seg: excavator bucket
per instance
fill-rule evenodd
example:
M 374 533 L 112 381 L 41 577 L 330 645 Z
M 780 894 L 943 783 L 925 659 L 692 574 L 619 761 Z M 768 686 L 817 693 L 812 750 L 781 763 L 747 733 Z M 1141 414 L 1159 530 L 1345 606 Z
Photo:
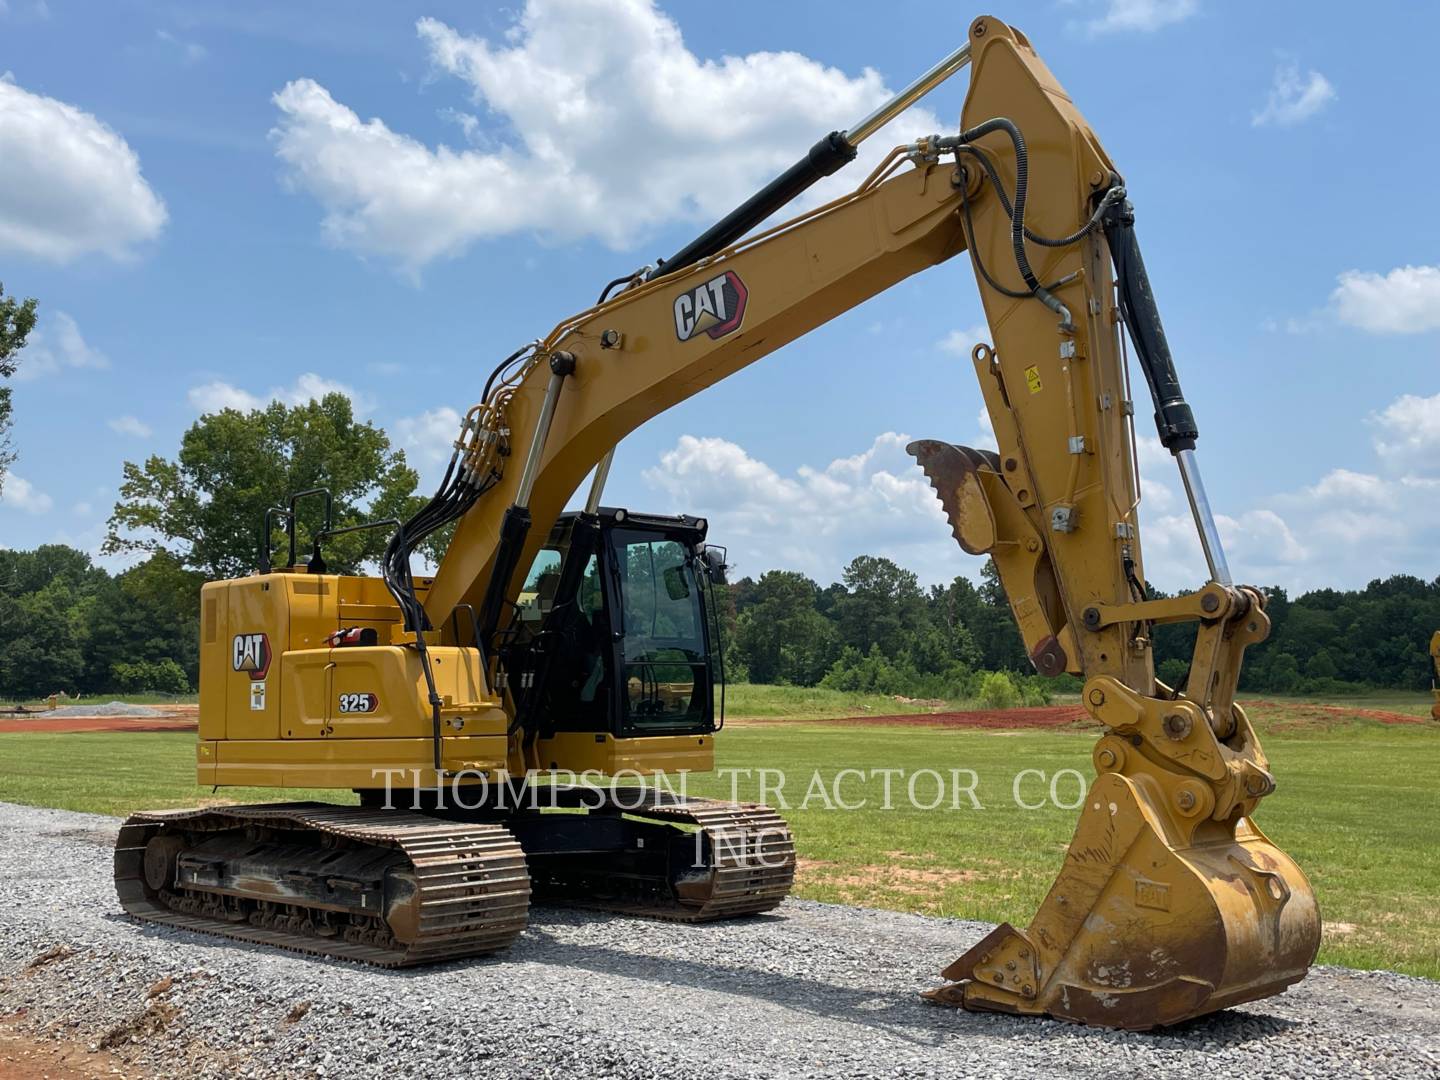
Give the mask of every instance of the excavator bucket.
M 1183 839 L 1173 818 L 1131 778 L 1112 772 L 1102 774 L 1090 790 L 1061 872 L 1036 917 L 1024 932 L 1003 923 L 942 972 L 952 983 L 926 994 L 932 1000 L 976 1010 L 1048 1015 L 1090 1025 L 1145 1031 L 1279 992 L 1304 977 L 1319 945 L 1319 918 L 1312 892 L 1301 870 L 1245 817 L 1237 820 L 1231 833 Z
M 1059 874 L 1029 927 L 999 926 L 941 973 L 950 983 L 926 994 L 931 1001 L 978 1010 L 1050 1016 L 1096 1026 L 1146 1030 L 1277 993 L 1304 977 L 1317 952 L 1321 926 L 1314 896 L 1303 872 L 1256 827 L 1250 815 L 1275 785 L 1257 738 L 1242 709 L 1229 701 L 1203 705 L 1159 686 L 1160 697 L 1145 696 L 1108 674 L 1087 681 L 1082 700 L 1106 731 L 1092 753 L 1096 774 Z M 973 554 L 992 554 L 1036 668 L 1074 656 L 1074 639 L 1038 534 L 1003 481 L 994 454 L 924 439 L 908 448 L 930 478 L 961 547 Z M 1262 597 L 1253 591 L 1213 588 L 1213 601 L 1197 593 L 1195 610 L 1216 616 L 1201 624 L 1205 648 L 1238 653 L 1268 632 Z

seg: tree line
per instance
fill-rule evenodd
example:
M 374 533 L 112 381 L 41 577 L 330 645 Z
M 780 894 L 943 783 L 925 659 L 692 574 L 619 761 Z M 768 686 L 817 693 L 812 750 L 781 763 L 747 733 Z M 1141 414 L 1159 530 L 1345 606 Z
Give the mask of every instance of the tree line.
M 330 393 L 318 401 L 204 415 L 184 433 L 178 456 L 126 463 L 103 551 L 143 558 L 114 575 L 74 548 L 50 544 L 29 552 L 0 548 L 0 699 L 26 699 L 58 692 L 184 691 L 194 687 L 198 668 L 199 589 L 205 581 L 252 573 L 259 561 L 261 520 L 267 508 L 285 505 L 290 493 L 323 486 L 334 492 L 333 526 L 409 516 L 421 504 L 417 475 L 381 428 L 355 419 L 349 398 Z M 839 581 L 824 586 L 796 571 L 774 570 L 721 587 L 721 626 L 730 678 L 929 698 L 981 698 L 995 705 L 1044 702 L 1055 689 L 1079 689 L 1074 679 L 1046 680 L 1033 674 L 996 573 L 987 561 L 978 586 L 965 577 L 923 588 L 915 574 L 883 556 L 861 555 L 850 562 Z M 1241 689 L 1251 692 L 1334 694 L 1371 688 L 1422 689 L 1430 685 L 1429 637 L 1440 625 L 1440 583 L 1400 575 L 1354 590 L 1321 589 L 1290 599 L 1283 588 L 1268 589 L 1271 639 L 1248 651 Z M 389 536 L 386 529 L 335 537 L 324 545 L 324 558 L 333 572 L 354 573 L 374 563 Z M 1193 643 L 1193 625 L 1154 627 L 1156 670 L 1167 685 L 1183 684 Z M 297 556 L 303 562 L 324 519 L 321 502 L 311 499 L 296 507 Z M 284 527 L 277 521 L 265 538 L 283 565 Z M 17 305 L 0 319 L 28 331 L 29 312 Z M 448 538 L 440 534 L 426 552 L 436 560 Z
M 1079 689 L 1076 679 L 1045 679 L 1033 674 L 994 569 L 986 563 L 978 586 L 965 577 L 923 589 L 914 573 L 879 555 L 852 559 L 839 581 L 824 587 L 797 571 L 774 570 L 720 588 L 727 675 L 732 680 L 953 700 L 977 697 L 997 706 L 1044 703 L 1055 691 Z M 0 699 L 32 699 L 53 693 L 186 692 L 195 688 L 198 670 L 199 591 L 208 574 L 161 550 L 121 573 L 111 574 L 79 549 L 47 544 L 32 551 L 0 549 Z M 1427 640 L 1440 625 L 1440 582 L 1399 575 L 1353 590 L 1320 589 L 1290 599 L 1283 587 L 1266 590 L 1273 632 L 1267 641 L 1248 650 L 1240 688 L 1249 693 L 1347 694 L 1375 688 L 1422 690 L 1432 682 Z M 1170 686 L 1185 682 L 1194 628 L 1180 624 L 1153 628 L 1157 674 Z
M 986 560 L 978 587 L 965 577 L 924 589 L 915 574 L 882 557 L 865 555 L 851 561 L 839 582 L 824 587 L 797 571 L 773 571 L 736 581 L 728 590 L 727 626 L 735 671 L 749 680 L 949 699 L 982 696 L 987 672 L 1010 672 L 1025 700 L 1057 688 L 1079 689 L 1074 679 L 1025 678 L 1031 668 L 993 564 Z M 1268 640 L 1247 650 L 1240 686 L 1246 693 L 1343 694 L 1375 689 L 1421 690 L 1430 687 L 1434 668 L 1427 649 L 1431 634 L 1440 627 L 1440 577 L 1430 583 L 1409 575 L 1396 575 L 1355 590 L 1319 589 L 1291 599 L 1283 586 L 1264 589 L 1272 630 Z M 1169 686 L 1184 685 L 1194 646 L 1195 624 L 1153 626 L 1151 637 L 1157 676 Z M 1150 588 L 1150 599 L 1168 595 Z

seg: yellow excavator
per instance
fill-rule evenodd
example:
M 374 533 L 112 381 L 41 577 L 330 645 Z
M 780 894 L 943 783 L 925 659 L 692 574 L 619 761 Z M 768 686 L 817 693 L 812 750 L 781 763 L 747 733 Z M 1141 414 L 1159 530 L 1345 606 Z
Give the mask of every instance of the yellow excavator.
M 1431 714 L 1433 719 L 1440 720 L 1440 631 L 1435 631 L 1430 641 L 1429 650 L 1436 675 L 1432 679 L 1432 696 L 1434 700 L 1432 704 Z
M 1002 925 L 945 969 L 933 1002 L 1146 1030 L 1279 992 L 1305 976 L 1321 936 L 1316 900 L 1302 870 L 1259 831 L 1253 815 L 1276 781 L 1235 693 L 1243 651 L 1269 632 L 1263 593 L 1232 582 L 1194 457 L 1197 426 L 1181 390 L 1134 232 L 1135 213 L 1119 169 L 1024 34 L 994 17 L 978 18 L 959 48 L 855 127 L 825 136 L 792 167 L 670 258 L 614 280 L 595 304 L 500 362 L 466 417 L 439 492 L 409 521 L 365 524 L 392 530 L 378 578 L 327 573 L 322 546 L 341 529 L 319 529 L 307 558 L 296 550 L 296 507 L 311 491 L 266 514 L 258 573 L 203 587 L 198 777 L 201 784 L 356 790 L 360 806 L 295 803 L 136 813 L 122 827 L 114 860 L 122 906 L 142 919 L 388 966 L 498 951 L 522 932 L 532 897 L 691 921 L 771 910 L 792 886 L 795 845 L 783 821 L 767 807 L 684 797 L 665 784 L 600 784 L 583 779 L 712 768 L 724 654 L 711 626 L 723 559 L 699 518 L 635 513 L 600 503 L 615 445 L 637 426 L 909 276 L 964 256 L 974 272 L 992 336 L 971 357 L 1000 446 L 992 452 L 925 440 L 911 445 L 965 551 L 993 558 L 1035 669 L 1084 676 L 1083 704 L 1104 729 L 1092 752 L 1096 775 L 1054 885 L 1027 929 Z M 1209 584 L 1175 599 L 1147 600 L 1139 530 L 1133 400 L 1122 338 L 1128 337 L 1152 398 L 1160 439 L 1176 459 L 1208 564 Z M 785 204 L 856 157 L 858 146 L 924 94 L 967 66 L 972 72 L 958 132 L 899 145 L 850 193 L 757 232 Z M 1180 686 L 1154 678 L 1152 627 L 1185 620 L 1198 624 L 1193 663 Z M 410 556 L 425 538 L 453 523 L 453 538 L 433 575 L 414 576 Z M 276 522 L 289 534 L 286 564 L 273 567 L 270 540 Z M 564 508 L 592 475 L 583 510 Z

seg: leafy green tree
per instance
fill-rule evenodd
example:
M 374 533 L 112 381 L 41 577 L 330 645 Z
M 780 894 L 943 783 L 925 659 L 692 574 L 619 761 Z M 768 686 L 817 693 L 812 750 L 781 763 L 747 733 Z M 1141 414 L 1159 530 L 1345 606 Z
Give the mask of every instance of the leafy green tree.
M 750 601 L 737 620 L 735 644 L 753 681 L 761 683 L 792 682 L 801 685 L 812 685 L 820 679 L 840 650 L 833 626 L 815 610 L 817 584 L 796 571 L 770 571 L 763 575 L 750 591 Z
M 187 684 L 194 687 L 198 682 L 199 594 L 205 575 L 181 567 L 171 555 L 160 552 L 106 582 L 84 606 L 87 688 L 110 688 L 116 663 L 153 664 L 168 659 L 178 665 Z M 141 689 L 163 689 L 159 684 Z
M 93 566 L 89 555 L 65 545 L 43 545 L 31 552 L 0 548 L 0 589 L 14 595 L 37 592 L 53 581 L 63 580 L 69 590 L 82 593 L 107 577 L 106 572 Z
M 1021 702 L 1021 692 L 1007 672 L 993 672 L 985 675 L 980 688 L 980 698 L 989 708 L 1000 709 L 1013 708 Z
M 156 661 L 118 662 L 112 665 L 112 681 L 119 690 L 130 693 L 146 691 L 174 694 L 181 694 L 190 691 L 190 682 L 184 670 L 174 660 L 166 658 Z
M 34 698 L 60 690 L 73 691 L 85 688 L 84 621 L 77 610 L 84 599 L 107 580 L 104 572 L 91 567 L 88 555 L 59 545 L 49 545 L 32 552 L 0 550 L 0 698 Z
M 851 560 L 842 574 L 846 592 L 834 598 L 831 613 L 837 623 L 843 643 L 865 654 L 877 644 L 887 656 L 894 657 L 906 647 L 915 629 L 927 622 L 923 595 L 915 574 L 900 567 L 888 558 L 864 555 Z
M 813 686 L 819 684 L 841 648 L 839 637 L 834 625 L 816 610 L 802 610 L 787 626 L 787 636 L 780 648 L 779 677 L 785 682 L 800 686 Z
M 198 664 L 198 591 L 203 575 L 182 568 L 161 553 L 113 578 L 85 553 L 62 545 L 45 545 L 33 551 L 0 550 L 0 698 L 33 698 L 58 691 L 96 693 L 135 688 L 179 692 L 195 684 Z M 120 665 L 130 665 L 124 678 L 119 676 Z
M 900 670 L 877 646 L 872 646 L 868 653 L 862 654 L 855 647 L 846 645 L 821 682 L 824 687 L 849 692 L 874 693 L 897 693 L 910 688 L 905 676 L 914 675 L 913 671 Z
M 175 460 L 153 455 L 141 465 L 125 462 L 119 500 L 111 516 L 104 552 L 166 553 L 179 567 L 200 571 L 210 578 L 229 578 L 256 568 L 260 522 L 267 508 L 285 505 L 292 492 L 327 487 L 335 497 L 334 525 L 338 527 L 381 518 L 406 518 L 420 502 L 414 493 L 418 477 L 380 427 L 355 421 L 351 402 L 344 395 L 332 393 L 295 407 L 276 402 L 249 412 L 227 409 L 200 417 L 186 432 Z M 390 531 L 379 529 L 336 538 L 325 543 L 325 557 L 331 571 L 352 572 L 381 555 Z M 297 556 L 303 560 L 323 518 L 319 498 L 300 503 Z M 269 540 L 279 562 L 284 562 L 282 523 L 276 522 Z
M 1321 648 L 1307 660 L 1304 667 L 1305 675 L 1310 678 L 1327 679 L 1334 679 L 1338 672 L 1338 668 L 1328 648 Z
M 36 321 L 37 302 L 33 297 L 22 302 L 4 295 L 3 283 L 0 283 L 0 378 L 8 379 L 14 375 L 18 365 L 18 353 L 24 347 Z M 9 441 L 13 406 L 10 386 L 0 386 L 0 490 L 2 490 L 6 472 L 16 458 Z
M 748 607 L 754 602 L 754 596 L 757 585 L 753 578 L 746 576 L 729 583 L 726 587 L 737 618 Z
M 1294 656 L 1288 652 L 1279 654 L 1270 659 L 1267 674 L 1268 689 L 1282 693 L 1295 693 L 1300 689 L 1301 679 L 1298 662 Z
M 982 568 L 982 583 L 978 588 L 967 578 L 958 575 L 945 589 L 932 594 L 930 607 L 946 626 L 966 628 L 975 652 L 967 656 L 963 651 L 963 638 L 956 641 L 957 658 L 977 668 L 1029 672 L 1032 668 L 992 562 L 988 559 Z
M 0 685 L 6 697 L 33 698 L 81 686 L 84 669 L 84 656 L 80 638 L 68 614 L 73 600 L 66 583 L 58 580 L 39 592 L 29 594 L 5 606 L 0 615 L 0 631 L 6 639 L 0 651 Z
M 1171 688 L 1183 690 L 1183 683 L 1189 671 L 1189 666 L 1184 660 L 1172 657 L 1161 661 L 1157 666 L 1156 674 L 1161 681 Z
M 827 586 L 818 593 L 816 600 L 816 607 L 819 612 L 832 620 L 836 618 L 836 605 L 838 601 L 848 595 L 845 585 L 839 582 L 834 582 Z

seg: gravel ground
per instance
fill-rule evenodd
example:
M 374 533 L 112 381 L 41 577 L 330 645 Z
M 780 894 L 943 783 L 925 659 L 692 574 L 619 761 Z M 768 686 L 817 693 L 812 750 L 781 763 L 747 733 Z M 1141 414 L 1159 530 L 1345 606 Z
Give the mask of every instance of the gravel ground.
M 925 1005 L 915 995 L 939 980 L 933 974 L 989 928 L 984 924 L 793 901 L 768 917 L 696 927 L 553 909 L 534 911 L 529 930 L 505 956 L 396 973 L 297 956 L 134 923 L 121 915 L 110 888 L 110 850 L 117 824 L 113 818 L 0 804 L 0 1015 L 19 1014 L 26 1029 L 83 1041 L 162 1077 L 734 1077 L 1093 1077 L 1239 1075 L 1271 1077 L 1440 1076 L 1440 983 L 1393 974 L 1320 968 L 1285 995 L 1151 1034 L 1104 1032 L 1048 1021 L 969 1013 Z
M 62 706 L 43 712 L 43 716 L 53 718 L 105 716 L 147 718 L 167 715 L 166 710 L 149 706 L 118 701 L 113 701 L 107 704 Z

